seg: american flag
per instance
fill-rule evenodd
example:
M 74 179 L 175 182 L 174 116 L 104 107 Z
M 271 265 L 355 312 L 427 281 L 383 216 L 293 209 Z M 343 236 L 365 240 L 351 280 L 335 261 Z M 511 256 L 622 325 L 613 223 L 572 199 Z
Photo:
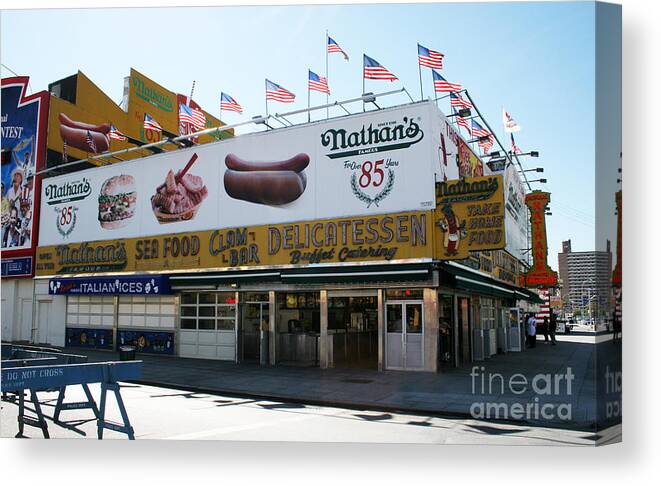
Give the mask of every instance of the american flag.
M 418 45 L 418 54 L 419 64 L 422 66 L 434 69 L 443 69 L 442 63 L 444 55 L 441 53 L 427 48 L 419 44 Z
M 195 121 L 193 117 L 193 113 L 190 107 L 180 102 L 179 109 L 179 122 L 182 123 L 194 125 Z
M 540 298 L 545 302 L 542 304 L 540 304 L 540 310 L 535 315 L 537 326 L 543 323 L 545 316 L 550 320 L 550 293 L 547 288 L 543 288 L 538 291 Z
M 494 143 L 494 139 L 492 135 L 490 134 L 489 133 L 488 139 L 484 141 L 480 141 L 479 140 L 478 145 L 483 151 L 483 155 L 487 155 L 489 152 Z
M 457 110 L 453 108 L 453 111 L 456 116 L 455 118 L 457 122 L 458 126 L 463 127 L 469 134 L 471 133 L 470 126 L 467 119 L 463 117 L 459 116 Z
M 206 117 L 203 111 L 199 109 L 195 108 L 192 109 L 193 125 L 198 129 L 202 129 L 205 127 L 206 123 Z
M 450 104 L 452 107 L 463 108 L 472 108 L 473 106 L 471 102 L 463 98 L 460 94 L 451 91 L 450 96 Z
M 221 102 L 220 106 L 221 110 L 234 111 L 232 112 L 242 113 L 243 109 L 239 103 L 237 102 L 229 95 L 221 92 Z
M 511 135 L 511 140 L 512 152 L 513 154 L 517 154 L 522 153 L 521 149 L 516 145 L 512 132 Z
M 350 60 L 348 56 L 345 52 L 337 43 L 337 42 L 330 37 L 327 37 L 327 52 L 330 53 L 341 53 L 346 61 Z
M 448 82 L 444 77 L 434 70 L 432 70 L 433 76 L 434 88 L 436 93 L 443 92 L 456 92 L 462 90 L 462 85 Z
M 143 129 L 148 130 L 154 131 L 160 133 L 162 130 L 161 126 L 158 123 L 152 116 L 147 113 L 145 113 L 143 124 Z
M 330 93 L 328 85 L 327 78 L 322 76 L 320 76 L 310 70 L 309 71 L 309 81 L 308 86 L 310 91 L 318 91 L 329 95 Z
M 473 119 L 472 121 L 471 119 L 471 132 L 472 136 L 479 138 L 483 137 L 487 137 L 491 136 L 491 135 L 490 131 L 481 126 L 478 122 Z
M 97 148 L 94 141 L 92 136 L 89 130 L 87 130 L 86 135 L 86 142 L 88 146 L 93 153 L 97 153 Z
M 278 101 L 284 103 L 293 103 L 295 99 L 295 95 L 289 91 L 275 83 L 271 82 L 270 80 L 266 79 L 266 99 L 269 100 Z
M 108 138 L 121 141 L 126 141 L 127 137 L 121 132 L 112 124 L 111 125 L 111 129 L 108 134 Z
M 364 54 L 364 79 L 385 80 L 394 81 L 398 79 L 395 75 L 388 71 L 388 70 L 375 60 Z

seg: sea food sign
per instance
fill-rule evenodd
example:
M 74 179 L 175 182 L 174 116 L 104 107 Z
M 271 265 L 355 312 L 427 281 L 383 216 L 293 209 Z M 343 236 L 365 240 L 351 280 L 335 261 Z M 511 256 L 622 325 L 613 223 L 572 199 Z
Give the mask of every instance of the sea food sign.
M 557 273 L 550 268 L 547 263 L 548 249 L 545 216 L 546 209 L 550 201 L 550 192 L 534 191 L 526 195 L 525 202 L 528 207 L 530 216 L 533 264 L 529 271 L 522 275 L 522 285 L 529 287 L 551 287 L 557 285 Z
M 469 252 L 501 249 L 505 247 L 503 175 L 482 176 L 439 182 L 436 186 L 435 234 L 435 257 L 440 260 L 451 260 L 468 258 Z
M 433 228 L 433 211 L 418 211 L 374 216 L 311 221 L 287 224 L 232 228 L 193 233 L 184 233 L 117 240 L 66 244 L 38 248 L 36 273 L 41 276 L 56 275 L 73 275 L 83 273 L 124 273 L 167 272 L 194 270 L 219 270 L 282 266 L 297 266 L 327 263 L 384 262 L 430 259 L 433 252 L 432 232 Z

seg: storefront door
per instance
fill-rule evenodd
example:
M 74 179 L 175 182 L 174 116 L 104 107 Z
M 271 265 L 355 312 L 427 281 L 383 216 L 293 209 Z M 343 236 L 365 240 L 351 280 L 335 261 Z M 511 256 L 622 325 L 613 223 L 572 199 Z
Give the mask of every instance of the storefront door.
M 424 317 L 422 301 L 389 301 L 386 305 L 386 369 L 397 369 L 418 370 L 423 368 L 423 337 Z
M 268 342 L 261 342 L 267 339 L 268 333 L 263 331 L 268 331 L 269 313 L 269 307 L 268 302 L 246 302 L 242 305 L 241 320 L 241 324 L 239 332 L 239 340 L 241 348 L 240 356 L 242 361 L 260 361 L 261 353 L 262 349 L 268 350 Z

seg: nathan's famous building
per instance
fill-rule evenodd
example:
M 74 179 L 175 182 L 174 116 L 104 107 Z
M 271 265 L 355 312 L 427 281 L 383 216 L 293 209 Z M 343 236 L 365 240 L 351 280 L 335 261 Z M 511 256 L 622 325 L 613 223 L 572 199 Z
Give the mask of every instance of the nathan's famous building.
M 55 175 L 46 173 L 41 185 L 39 241 L 35 257 L 35 318 L 39 325 L 31 335 L 32 342 L 113 350 L 130 342 L 141 352 L 278 365 L 298 365 L 434 371 L 522 349 L 521 312 L 539 302 L 537 294 L 521 285 L 537 286 L 535 267 L 527 264 L 529 214 L 525 192 L 513 163 L 494 173 L 476 154 L 432 101 L 424 101 L 181 147 L 125 161 L 100 156 L 96 167 Z M 532 241 L 540 265 L 542 247 Z M 106 117 L 98 117 L 88 123 L 107 123 Z M 126 125 L 127 136 L 138 138 Z

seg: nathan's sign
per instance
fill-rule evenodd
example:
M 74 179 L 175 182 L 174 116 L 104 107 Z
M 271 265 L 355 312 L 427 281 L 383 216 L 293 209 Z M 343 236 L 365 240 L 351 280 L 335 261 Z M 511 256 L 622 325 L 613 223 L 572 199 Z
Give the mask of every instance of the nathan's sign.
M 482 177 L 475 177 L 437 183 L 436 188 L 435 233 L 436 258 L 443 260 L 467 258 L 471 251 L 493 250 L 505 248 L 503 177 L 500 174 Z
M 413 117 L 404 116 L 402 121 L 393 120 L 367 126 L 363 125 L 359 130 L 349 131 L 345 128 L 329 129 L 321 134 L 321 142 L 324 147 L 328 147 L 332 151 L 326 155 L 332 159 L 385 151 L 389 151 L 407 148 L 423 139 L 424 133 L 420 126 Z
M 545 215 L 546 209 L 550 201 L 550 193 L 539 191 L 534 191 L 526 195 L 525 202 L 529 209 L 530 216 L 532 247 L 533 264 L 529 271 L 522 275 L 522 285 L 529 287 L 551 287 L 557 285 L 557 273 L 550 268 L 547 263 L 548 247 L 545 220 Z
M 313 221 L 288 224 L 230 228 L 203 232 L 171 234 L 146 238 L 133 238 L 114 241 L 102 241 L 39 247 L 37 253 L 36 274 L 41 276 L 103 273 L 168 272 L 202 269 L 218 270 L 243 267 L 257 267 L 402 260 L 432 258 L 433 211 L 420 211 L 365 217 Z

